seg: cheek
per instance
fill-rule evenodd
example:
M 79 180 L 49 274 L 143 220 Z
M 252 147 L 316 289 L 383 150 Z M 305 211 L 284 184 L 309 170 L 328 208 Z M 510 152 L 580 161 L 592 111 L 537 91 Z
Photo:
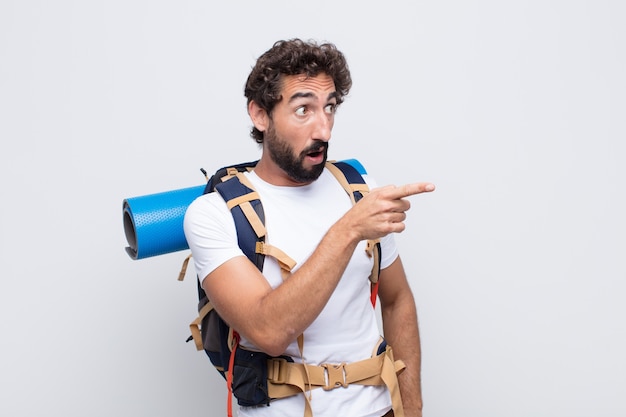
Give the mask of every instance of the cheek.
M 306 125 L 300 125 L 298 126 L 289 126 L 284 129 L 282 137 L 289 142 L 291 146 L 297 149 L 305 146 L 310 136 L 310 127 Z

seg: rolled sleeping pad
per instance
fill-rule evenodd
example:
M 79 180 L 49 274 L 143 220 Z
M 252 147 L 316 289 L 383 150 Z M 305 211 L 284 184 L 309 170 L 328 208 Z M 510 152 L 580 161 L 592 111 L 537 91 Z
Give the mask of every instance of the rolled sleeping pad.
M 123 226 L 128 245 L 125 249 L 129 256 L 134 260 L 151 257 L 188 249 L 188 245 L 183 228 L 184 215 L 191 202 L 203 194 L 206 184 L 197 186 L 123 199 Z M 366 174 L 365 168 L 355 159 L 348 159 L 340 162 L 350 163 L 362 175 Z
M 183 223 L 185 212 L 193 200 L 202 195 L 206 185 L 197 186 L 130 198 L 123 200 L 123 224 L 128 246 L 125 250 L 133 260 L 146 258 L 187 249 L 188 245 L 183 230 Z

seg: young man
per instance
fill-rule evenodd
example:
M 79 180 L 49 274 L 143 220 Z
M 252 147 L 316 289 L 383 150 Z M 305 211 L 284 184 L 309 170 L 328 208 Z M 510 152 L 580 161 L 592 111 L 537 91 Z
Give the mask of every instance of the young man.
M 279 263 L 268 255 L 261 273 L 240 250 L 233 218 L 219 192 L 203 195 L 190 205 L 185 216 L 185 232 L 202 286 L 220 316 L 241 335 L 240 347 L 251 351 L 263 352 L 271 357 L 287 356 L 299 367 L 295 372 L 303 379 L 303 392 L 271 400 L 269 405 L 239 407 L 240 416 L 299 416 L 308 413 L 316 417 L 379 417 L 385 415 L 421 416 L 420 345 L 415 304 L 392 234 L 404 231 L 405 212 L 410 208 L 408 196 L 434 190 L 433 184 L 421 183 L 375 188 L 354 206 L 341 185 L 325 166 L 336 110 L 351 88 L 351 77 L 343 54 L 333 45 L 293 40 L 278 42 L 259 58 L 247 81 L 245 89 L 249 115 L 253 124 L 251 135 L 262 147 L 262 154 L 254 170 L 244 175 L 259 194 L 264 209 L 268 243 L 286 253 L 297 263 L 288 277 L 282 276 Z M 387 354 L 403 361 L 406 367 L 398 377 L 403 407 L 393 406 L 388 384 L 370 385 L 362 382 L 347 382 L 354 374 L 349 365 Z M 385 340 L 393 352 L 378 349 L 380 337 L 375 311 L 369 300 L 369 277 L 373 262 L 366 249 L 367 240 L 381 240 L 382 253 L 379 291 Z M 328 385 L 313 390 L 312 376 L 320 369 Z

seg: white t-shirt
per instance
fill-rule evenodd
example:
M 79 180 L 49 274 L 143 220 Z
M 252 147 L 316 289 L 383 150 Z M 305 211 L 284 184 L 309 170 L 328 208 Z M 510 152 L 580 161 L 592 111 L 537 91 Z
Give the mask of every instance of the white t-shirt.
M 304 333 L 304 362 L 312 364 L 352 362 L 370 358 L 380 335 L 375 312 L 370 302 L 368 277 L 372 268 L 372 260 L 365 252 L 366 241 L 362 241 L 356 249 L 343 276 L 325 308 Z M 319 179 L 309 185 L 298 187 L 280 187 L 264 182 L 253 172 L 245 174 L 259 193 L 263 206 L 267 231 L 266 242 L 282 250 L 297 262 L 294 271 L 307 260 L 327 231 L 352 205 L 348 195 L 329 170 L 324 170 Z M 238 247 L 234 219 L 218 192 L 200 196 L 188 208 L 185 216 L 184 229 L 192 254 L 198 276 L 203 278 L 223 263 L 234 257 L 244 255 Z M 376 417 L 384 414 L 391 406 L 390 397 L 385 387 L 370 387 L 353 384 L 346 388 L 339 388 L 328 391 L 313 389 L 311 402 L 314 417 L 333 416 Z M 298 396 L 272 401 L 269 407 L 241 407 L 238 415 L 251 417 L 272 416 L 298 416 L 304 413 L 304 396 Z M 386 268 L 395 260 L 398 254 L 393 234 L 381 240 L 382 250 L 381 268 Z M 273 288 L 282 283 L 280 268 L 273 258 L 266 255 L 263 274 Z M 295 339 L 284 353 L 298 362 L 303 361 Z M 240 344 L 248 349 L 259 350 L 243 337 Z M 364 176 L 369 187 L 375 186 L 369 177 Z

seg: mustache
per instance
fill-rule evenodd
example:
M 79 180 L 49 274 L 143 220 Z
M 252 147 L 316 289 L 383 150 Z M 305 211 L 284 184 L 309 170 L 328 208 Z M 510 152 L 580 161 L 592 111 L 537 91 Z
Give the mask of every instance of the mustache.
M 323 141 L 318 140 L 313 143 L 313 144 L 306 148 L 302 151 L 301 155 L 305 155 L 318 152 L 327 152 L 328 150 L 328 143 Z

